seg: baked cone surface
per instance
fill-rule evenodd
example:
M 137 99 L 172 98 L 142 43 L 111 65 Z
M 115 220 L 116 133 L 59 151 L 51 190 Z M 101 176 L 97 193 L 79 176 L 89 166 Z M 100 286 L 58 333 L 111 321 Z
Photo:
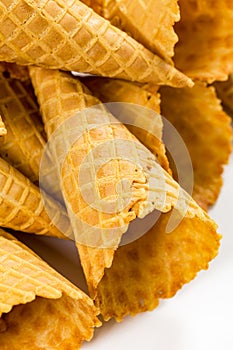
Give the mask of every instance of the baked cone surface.
M 216 80 L 226 80 L 229 73 L 233 72 L 233 62 L 232 58 L 233 52 L 233 29 L 232 25 L 233 19 L 233 13 L 232 2 L 228 0 L 222 0 L 214 2 L 210 0 L 197 0 L 191 1 L 181 0 L 179 3 L 181 14 L 181 21 L 175 25 L 175 30 L 179 38 L 179 41 L 175 48 L 175 54 L 174 59 L 176 67 L 193 79 L 198 80 L 206 81 L 210 83 Z
M 198 83 L 191 89 L 175 89 L 163 88 L 160 90 L 161 96 L 161 104 L 162 114 L 170 121 L 180 134 L 184 141 L 190 154 L 194 173 L 194 180 L 193 197 L 205 210 L 216 202 L 222 185 L 222 176 L 224 165 L 227 164 L 231 151 L 232 134 L 231 119 L 223 110 L 220 101 L 217 97 L 214 87 L 208 87 L 202 83 Z
M 174 54 L 174 45 L 179 40 L 173 28 L 175 22 L 176 22 L 180 19 L 179 8 L 176 0 L 168 0 L 164 1 L 158 0 L 148 0 L 150 1 L 140 0 L 133 1 L 127 0 L 83 0 L 83 2 L 94 9 L 98 13 L 111 22 L 112 24 L 126 32 L 153 52 L 168 61 Z
M 8 130 L 8 134 L 1 138 L 0 143 L 0 156 L 12 165 L 33 182 L 37 185 L 39 185 L 41 160 L 46 146 L 46 136 L 40 114 L 38 105 L 30 81 L 19 81 L 18 79 L 4 78 L 3 75 L 0 79 L 0 89 L 1 93 L 0 98 L 0 108 Z M 50 178 L 49 172 L 43 180 L 43 188 L 49 195 L 63 204 L 63 199 L 61 195 L 61 191 L 54 180 Z
M 13 1 L 0 1 L 0 10 L 2 15 L 0 23 L 0 61 L 15 62 L 22 65 L 30 65 L 34 64 L 48 68 L 55 68 L 72 71 L 86 72 L 104 76 L 115 77 L 142 82 L 151 82 L 176 86 L 192 86 L 191 80 L 144 47 L 126 34 L 115 27 L 84 4 L 77 0 L 72 0 L 68 2 L 64 0 L 32 0 L 19 0 Z
M 145 109 L 138 109 L 139 116 L 134 116 L 130 117 L 129 114 L 128 105 L 126 105 L 126 111 L 122 110 L 123 114 L 123 118 L 121 120 L 131 132 L 144 145 L 157 157 L 159 163 L 166 171 L 170 172 L 168 160 L 166 156 L 165 147 L 162 141 L 162 137 L 163 123 L 160 115 L 160 96 L 157 92 L 159 88 L 157 86 L 139 85 L 135 83 L 116 79 L 100 78 L 87 78 L 83 81 L 93 93 L 104 103 L 119 102 L 131 103 L 147 108 Z M 154 111 L 156 113 L 151 113 L 147 109 Z M 124 105 L 122 105 L 122 109 L 124 109 Z M 144 114 L 140 114 L 140 112 L 144 112 Z M 135 113 L 137 110 L 136 106 Z
M 39 172 L 40 162 L 46 142 L 43 136 L 43 126 L 40 120 L 39 108 L 31 93 L 32 88 L 28 83 L 24 83 L 18 80 L 5 78 L 0 75 L 0 106 L 3 118 L 8 131 L 4 137 L 0 139 L 0 156 L 7 161 L 32 181 L 38 183 L 39 179 Z
M 72 145 L 67 153 L 61 170 L 62 188 L 66 204 L 73 228 L 90 292 L 94 295 L 97 286 L 103 275 L 105 267 L 110 267 L 114 253 L 120 241 L 122 235 L 127 229 L 129 222 L 138 217 L 142 218 L 155 209 L 166 212 L 175 207 L 181 213 L 185 207 L 187 217 L 199 216 L 206 220 L 206 215 L 198 206 L 159 165 L 153 155 L 120 123 L 100 105 L 100 109 L 91 110 L 90 115 L 87 110 L 79 114 L 86 108 L 100 103 L 80 81 L 65 73 L 33 67 L 30 72 L 34 88 L 40 104 L 48 138 L 53 131 L 62 126 L 62 140 L 68 141 L 70 137 L 69 128 L 63 123 L 70 119 L 75 113 L 75 121 L 82 131 L 82 137 Z M 116 196 L 116 186 L 123 178 L 130 182 L 130 201 L 121 209 L 117 201 L 117 210 L 111 214 L 98 206 L 98 199 L 105 199 L 108 205 L 111 199 L 124 199 L 129 191 L 128 187 L 119 188 Z M 79 181 L 81 164 L 86 170 L 83 175 L 85 186 L 81 186 Z M 94 179 L 91 174 L 96 173 L 96 167 L 103 158 L 104 166 L 97 171 L 97 175 Z M 58 146 L 56 154 L 59 158 L 64 147 L 64 143 Z M 86 155 L 97 150 L 95 157 L 85 159 Z M 94 198 L 92 194 L 97 192 L 99 196 Z M 112 152 L 112 145 L 116 144 L 116 148 Z M 96 236 L 96 228 L 100 234 Z M 72 133 L 75 127 L 72 123 Z M 161 187 L 160 179 L 164 181 Z M 90 181 L 86 187 L 86 180 Z M 98 148 L 101 144 L 100 154 Z M 111 236 L 114 228 L 115 234 Z M 128 156 L 132 156 L 128 162 Z M 106 163 L 110 157 L 111 161 Z
M 80 348 L 82 341 L 92 339 L 94 327 L 101 325 L 96 316 L 98 312 L 94 306 L 92 301 L 89 297 L 54 270 L 25 246 L 2 230 L 0 232 L 0 273 L 1 277 L 0 288 L 0 313 L 1 317 L 0 346 L 2 350 L 15 350 L 21 348 L 25 350 L 37 349 L 39 350 L 44 349 L 48 350 L 57 349 L 76 349 Z
M 233 74 L 230 74 L 227 81 L 221 82 L 215 82 L 215 84 L 214 85 L 217 92 L 218 97 L 220 98 L 224 106 L 224 108 L 225 106 L 232 115 L 233 109 Z
M 166 232 L 166 227 L 169 221 L 171 213 L 161 214 L 159 219 L 153 227 L 142 237 L 130 244 L 119 247 L 115 254 L 111 268 L 105 270 L 105 274 L 97 289 L 96 303 L 100 308 L 101 313 L 106 321 L 113 317 L 119 322 L 124 317 L 129 314 L 133 315 L 145 311 L 149 311 L 158 306 L 160 299 L 169 298 L 173 297 L 184 284 L 190 282 L 200 270 L 208 268 L 208 264 L 216 255 L 218 251 L 220 237 L 216 232 L 216 227 L 213 222 L 204 221 L 199 218 L 184 218 L 176 228 L 170 233 Z
M 43 199 L 39 188 L 32 183 L 23 175 L 5 161 L 0 158 L 0 225 L 9 228 L 20 231 L 39 234 L 53 236 L 60 238 L 66 238 L 72 236 L 72 232 L 67 214 L 64 208 L 59 204 L 48 197 L 47 200 L 47 207 L 45 208 Z M 56 226 L 62 227 L 62 233 Z M 47 213 L 47 212 L 48 208 L 50 212 L 50 218 Z

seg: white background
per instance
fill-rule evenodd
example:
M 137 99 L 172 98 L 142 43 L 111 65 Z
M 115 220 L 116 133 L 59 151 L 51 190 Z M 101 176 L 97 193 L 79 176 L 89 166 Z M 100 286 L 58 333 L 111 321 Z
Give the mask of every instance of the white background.
M 225 168 L 223 189 L 217 203 L 210 212 L 211 217 L 219 224 L 219 231 L 223 236 L 219 255 L 210 265 L 209 270 L 200 272 L 195 280 L 186 285 L 171 299 L 162 301 L 157 309 L 151 312 L 144 313 L 133 317 L 127 317 L 121 324 L 113 321 L 104 324 L 100 329 L 96 330 L 94 339 L 89 343 L 83 345 L 84 350 L 117 350 L 121 349 L 134 350 L 150 349 L 163 350 L 233 350 L 233 344 L 233 215 L 233 156 L 231 156 L 230 164 Z M 87 291 L 80 267 L 76 250 L 72 242 L 65 242 L 54 239 L 37 237 L 35 238 L 29 235 L 22 235 L 21 239 L 25 242 L 54 267 L 82 289 Z

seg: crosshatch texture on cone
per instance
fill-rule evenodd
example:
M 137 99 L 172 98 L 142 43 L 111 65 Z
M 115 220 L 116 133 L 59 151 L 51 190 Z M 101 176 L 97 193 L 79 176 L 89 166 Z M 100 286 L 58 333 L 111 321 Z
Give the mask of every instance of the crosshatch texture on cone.
M 164 212 L 169 211 L 175 205 L 179 211 L 187 205 L 187 217 L 199 216 L 204 221 L 210 221 L 209 217 L 200 208 L 159 165 L 150 151 L 140 144 L 138 140 L 101 105 L 99 110 L 89 115 L 84 108 L 92 106 L 99 102 L 79 80 L 65 73 L 37 68 L 30 68 L 30 73 L 41 110 L 48 136 L 65 122 L 77 112 L 86 111 L 75 115 L 78 126 L 83 126 L 83 134 L 79 141 L 70 149 L 66 158 L 66 164 L 62 168 L 63 192 L 65 191 L 66 205 L 71 206 L 70 217 L 74 214 L 78 215 L 80 221 L 89 224 L 90 232 L 92 227 L 99 227 L 101 232 L 98 248 L 88 242 L 88 229 L 77 229 L 76 222 L 72 221 L 74 232 L 83 233 L 82 242 L 77 234 L 76 241 L 91 294 L 95 294 L 96 288 L 104 273 L 104 268 L 111 266 L 115 250 L 119 244 L 122 233 L 127 231 L 127 226 L 136 216 L 143 217 L 156 208 Z M 121 174 L 132 183 L 133 194 L 130 203 L 122 211 L 112 214 L 107 213 L 93 209 L 93 202 L 86 202 L 83 197 L 88 188 L 80 188 L 79 182 L 77 181 L 81 163 L 87 153 L 96 149 L 99 144 L 102 146 L 104 142 L 111 142 L 111 148 L 118 139 L 126 141 L 133 141 L 129 148 L 120 148 L 116 159 L 105 166 L 103 173 L 99 172 L 97 176 L 101 175 L 101 182 L 94 182 L 89 171 L 85 173 L 84 179 L 90 179 L 91 190 L 87 193 L 102 193 L 104 199 L 108 199 L 110 195 L 115 195 L 115 182 L 116 176 L 111 174 Z M 120 227 L 119 233 L 115 237 L 114 245 L 109 248 L 101 248 L 101 241 L 103 244 L 108 237 L 107 228 Z M 135 155 L 136 164 L 142 164 L 137 170 L 134 165 L 124 161 L 125 155 L 131 153 Z M 94 174 L 97 157 L 88 162 L 87 170 L 93 167 Z M 69 140 L 68 127 L 63 127 L 63 139 Z M 164 179 L 164 186 L 160 187 L 158 179 Z M 148 193 L 152 193 L 153 201 L 147 198 Z M 90 131 L 88 125 L 95 125 L 94 129 Z M 119 192 L 119 196 L 124 198 L 125 192 Z M 146 183 L 148 179 L 152 180 L 150 186 Z M 97 124 L 100 119 L 102 124 Z
M 98 311 L 94 306 L 92 300 L 84 293 L 72 284 L 52 268 L 29 249 L 13 237 L 0 229 L 0 322 L 1 326 L 0 337 L 0 343 L 1 349 L 5 350 L 10 349 L 15 350 L 22 346 L 24 350 L 52 348 L 56 349 L 79 348 L 83 340 L 91 340 L 95 326 L 101 326 L 97 317 Z
M 9 228 L 20 231 L 58 237 L 59 238 L 66 238 L 72 236 L 72 232 L 69 219 L 65 210 L 61 205 L 51 199 L 48 198 L 47 204 L 50 211 L 51 217 L 49 217 L 45 208 L 43 199 L 39 188 L 32 183 L 23 175 L 2 159 L 0 157 L 0 225 Z M 62 225 L 63 232 L 59 231 L 56 225 Z
M 0 139 L 0 156 L 7 161 L 32 181 L 38 183 L 39 179 L 39 172 L 40 162 L 46 142 L 43 133 L 43 127 L 37 103 L 30 92 L 32 92 L 32 87 L 28 84 L 15 79 L 8 79 L 1 76 L 0 79 L 0 109 L 2 112 L 3 119 L 7 127 L 8 132 L 4 137 Z
M 63 0 L 32 1 L 26 0 L 8 1 L 0 2 L 0 40 L 0 61 L 15 62 L 22 65 L 38 65 L 48 68 L 55 68 L 72 71 L 87 72 L 104 76 L 115 77 L 142 82 L 151 82 L 176 86 L 192 86 L 191 80 L 159 57 L 155 55 L 125 33 L 115 27 L 84 4 L 77 0 L 67 2 Z
M 94 9 L 98 13 L 108 20 L 114 25 L 127 33 L 146 47 L 166 60 L 171 62 L 171 58 L 174 54 L 174 46 L 178 40 L 178 38 L 173 27 L 175 22 L 179 21 L 180 18 L 179 7 L 176 0 L 168 0 L 164 1 L 158 0 L 138 0 L 134 1 L 128 0 L 81 0 L 86 4 Z
M 214 87 L 199 82 L 191 89 L 176 89 L 165 87 L 160 89 L 162 114 L 167 118 L 178 131 L 185 143 L 190 154 L 193 168 L 194 178 L 194 183 L 192 196 L 202 208 L 207 209 L 216 202 L 222 186 L 223 181 L 222 176 L 224 167 L 227 163 L 232 149 L 232 137 L 231 118 L 222 110 L 221 102 L 217 97 Z
M 160 115 L 160 96 L 158 92 L 159 86 L 142 85 L 117 79 L 99 78 L 93 78 L 89 77 L 83 80 L 88 87 L 102 102 L 107 103 L 115 102 L 126 103 L 124 111 L 124 104 L 122 104 L 122 111 L 123 116 L 120 116 L 122 121 L 130 131 L 144 145 L 156 156 L 160 165 L 171 174 L 168 160 L 166 154 L 165 147 L 162 141 L 163 127 L 162 117 Z M 129 107 L 128 103 L 135 104 L 135 113 L 129 114 Z M 146 109 L 141 109 L 136 106 L 137 105 L 144 107 Z
M 158 306 L 160 300 L 173 297 L 183 285 L 191 281 L 201 269 L 207 270 L 210 261 L 218 254 L 220 236 L 216 232 L 216 226 L 212 221 L 207 222 L 197 217 L 189 218 L 185 217 L 175 229 L 169 233 L 165 232 L 172 213 L 161 214 L 159 219 L 153 227 L 143 236 L 137 240 L 129 244 L 119 247 L 115 254 L 111 268 L 106 269 L 104 275 L 97 288 L 96 303 L 99 307 L 104 319 L 107 320 L 114 317 L 117 321 L 121 321 L 128 314 L 134 315 L 138 313 L 152 310 Z
M 143 217 L 154 209 L 169 211 L 176 202 L 179 191 L 185 201 L 192 203 L 189 207 L 197 208 L 196 204 L 180 189 L 178 184 L 160 167 L 152 153 L 143 146 L 120 122 L 116 120 L 79 80 L 63 72 L 42 69 L 34 67 L 30 69 L 32 80 L 40 105 L 48 138 L 54 130 L 60 127 L 64 138 L 68 143 L 70 136 L 70 130 L 62 125 L 75 115 L 77 125 L 83 129 L 82 135 L 72 144 L 61 169 L 63 188 L 67 196 L 68 202 L 74 212 L 82 221 L 86 221 L 92 227 L 98 226 L 107 228 L 112 227 L 116 224 L 122 226 L 122 219 L 127 223 L 137 216 Z M 132 187 L 131 199 L 122 212 L 118 210 L 112 214 L 103 212 L 93 209 L 93 204 L 98 203 L 99 197 L 106 200 L 115 195 L 116 184 L 127 178 Z M 93 196 L 88 203 L 83 199 L 83 195 L 87 192 L 90 187 L 94 193 L 100 193 L 97 197 Z M 118 197 L 124 199 L 127 187 L 118 188 Z M 83 177 L 89 181 L 84 181 L 83 189 L 78 175 L 83 165 Z M 100 109 L 84 109 L 88 107 L 95 106 L 98 102 L 100 105 Z M 107 164 L 102 164 L 102 169 L 97 167 L 101 158 Z M 164 184 L 164 189 L 159 184 L 160 178 Z M 153 193 L 151 199 L 147 196 L 149 192 Z M 105 150 L 100 152 L 99 145 Z M 106 162 L 103 157 L 112 161 Z M 166 199 L 162 198 L 166 192 Z M 98 175 L 93 177 L 92 173 Z M 94 124 L 95 128 L 90 129 Z M 128 148 L 124 147 L 127 143 Z

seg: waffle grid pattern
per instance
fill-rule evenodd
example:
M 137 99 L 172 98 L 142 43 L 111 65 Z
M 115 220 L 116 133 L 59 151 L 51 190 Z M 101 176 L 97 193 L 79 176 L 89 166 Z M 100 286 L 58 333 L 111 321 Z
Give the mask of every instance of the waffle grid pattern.
M 101 114 L 101 121 L 108 124 L 102 129 L 100 134 L 90 132 L 88 125 L 98 125 L 98 115 L 93 115 L 91 120 L 87 118 L 88 113 L 82 113 L 83 120 L 80 119 L 80 124 L 85 132 L 85 142 L 81 139 L 79 144 L 70 152 L 68 160 L 68 166 L 72 164 L 72 169 L 79 169 L 80 163 L 83 158 L 83 146 L 84 148 L 84 155 L 94 146 L 106 140 L 125 139 L 132 142 L 133 147 L 132 152 L 134 154 L 135 160 L 141 162 L 143 171 L 143 177 L 139 178 L 137 183 L 134 183 L 136 195 L 138 193 L 141 200 L 145 194 L 145 178 L 153 180 L 149 191 L 154 200 L 153 206 L 148 209 L 150 213 L 158 204 L 161 210 L 166 211 L 170 210 L 176 203 L 177 197 L 181 190 L 178 184 L 164 171 L 162 175 L 165 180 L 165 186 L 159 187 L 158 183 L 161 176 L 161 167 L 157 173 L 158 167 L 152 154 L 135 139 L 121 123 L 115 124 L 115 119 L 103 110 L 105 112 Z M 46 128 L 47 119 L 52 128 L 47 128 L 47 132 L 51 131 L 60 126 L 61 122 L 79 111 L 83 108 L 96 104 L 96 99 L 82 86 L 78 80 L 65 73 L 54 71 L 48 71 L 38 68 L 31 68 L 30 73 L 35 91 L 38 98 Z M 114 253 L 113 249 L 100 249 L 88 246 L 82 245 L 77 241 L 76 243 L 78 247 L 82 263 L 91 295 L 95 295 L 96 288 L 104 273 L 105 267 L 110 267 L 113 259 Z M 74 206 L 72 209 L 76 214 L 81 208 L 82 199 L 79 186 L 77 186 L 77 175 L 69 171 L 69 166 L 66 177 L 62 178 L 64 187 L 67 183 L 66 193 L 69 200 Z M 204 220 L 210 220 L 187 194 L 181 192 L 182 204 L 187 203 L 188 209 L 187 216 L 199 216 Z M 92 225 L 96 225 L 102 217 L 93 215 L 94 211 L 90 211 L 86 203 L 82 212 L 82 220 L 90 220 Z M 121 161 L 109 168 L 112 174 L 122 162 L 122 158 L 126 153 L 129 154 L 130 149 L 116 149 L 111 155 L 118 154 Z M 139 213 L 144 211 L 148 213 L 147 201 L 140 201 L 141 208 L 137 208 L 135 203 L 135 212 Z M 100 221 L 102 225 L 112 227 L 117 223 L 115 214 L 114 216 L 115 224 L 105 216 L 105 222 Z M 132 176 L 132 170 L 121 169 L 121 173 L 127 176 Z M 91 159 L 94 174 L 95 172 L 96 159 Z M 89 175 L 86 171 L 87 183 L 92 175 L 92 168 Z M 105 173 L 105 181 L 107 184 L 112 177 L 108 178 Z M 135 213 L 129 212 L 131 214 L 131 220 L 135 218 Z M 64 137 L 68 130 L 63 127 Z M 102 241 L 105 237 L 106 232 L 102 232 Z M 164 192 L 166 192 L 166 200 L 164 201 Z M 125 216 L 121 218 L 127 222 Z M 71 105 L 71 100 L 76 104 Z M 89 230 L 85 230 L 86 236 Z M 81 91 L 81 102 L 79 95 Z M 124 227 L 125 232 L 128 227 Z M 119 242 L 116 241 L 116 247 Z M 73 226 L 75 232 L 76 227 Z
M 158 165 L 153 155 L 134 138 L 123 125 L 116 121 L 104 108 L 100 107 L 99 112 L 94 115 L 83 111 L 79 120 L 79 125 L 84 131 L 81 138 L 71 147 L 66 160 L 63 165 L 62 176 L 63 189 L 66 193 L 68 202 L 76 215 L 93 227 L 108 227 L 122 226 L 122 219 L 126 223 L 137 215 L 143 217 L 154 209 L 169 211 L 176 203 L 179 194 L 188 204 L 188 215 L 192 215 L 193 210 L 201 213 L 197 205 L 179 187 L 165 171 Z M 78 80 L 65 73 L 43 70 L 39 68 L 33 68 L 30 70 L 33 84 L 41 107 L 46 129 L 48 133 L 47 120 L 54 123 L 52 128 L 58 127 L 75 113 L 91 105 L 95 105 L 98 100 L 91 95 L 81 84 Z M 111 188 L 115 188 L 122 178 L 127 179 L 133 187 L 132 200 L 120 215 L 106 214 L 102 212 L 93 210 L 93 205 L 101 208 L 100 198 L 109 199 L 112 194 Z M 109 167 L 107 171 L 95 176 L 101 159 L 116 159 L 113 166 Z M 84 187 L 80 186 L 78 175 L 80 164 L 85 168 L 84 173 L 86 181 Z M 87 204 L 83 198 L 83 194 L 95 188 L 97 196 L 93 195 Z M 130 195 L 122 186 L 118 191 L 119 198 L 123 200 Z M 62 127 L 64 134 L 62 139 L 69 140 L 69 131 Z M 106 142 L 108 147 L 102 151 L 98 151 L 98 144 L 102 147 Z M 132 159 L 134 164 L 125 163 L 122 159 Z M 129 211 L 136 203 L 136 209 L 135 213 Z M 151 199 L 146 197 L 148 191 L 151 195 Z M 152 180 L 148 189 L 148 179 Z M 97 156 L 93 157 L 95 150 L 97 150 Z M 89 232 L 86 227 L 85 236 Z M 124 141 L 123 145 L 118 140 Z M 129 147 L 124 147 L 126 142 Z M 71 105 L 72 100 L 76 101 Z M 95 128 L 91 129 L 92 124 Z M 165 181 L 160 182 L 161 178 Z
M 28 91 L 27 90 L 31 88 L 20 81 L 2 78 L 1 76 L 0 81 L 0 104 L 4 121 L 7 128 L 7 135 L 0 140 L 0 156 L 7 161 L 32 181 L 38 183 L 39 179 L 39 172 L 40 162 L 45 145 L 45 141 L 42 135 L 43 131 L 43 126 L 40 120 L 39 110 L 37 105 Z
M 139 173 L 135 178 L 135 166 L 126 165 L 125 168 L 121 167 L 121 162 L 120 158 L 124 155 L 128 157 L 128 151 L 126 155 L 116 149 L 116 144 L 114 140 L 120 138 L 127 140 L 132 140 L 132 146 L 135 142 L 134 139 L 121 124 L 110 125 L 116 122 L 114 118 L 108 114 L 104 108 L 100 107 L 101 111 L 99 115 L 92 115 L 83 112 L 80 118 L 80 125 L 85 132 L 82 134 L 82 138 L 72 147 L 67 159 L 68 165 L 65 172 L 64 168 L 62 181 L 68 197 L 74 211 L 79 217 L 93 219 L 94 210 L 82 199 L 82 192 L 86 192 L 87 188 L 91 186 L 93 189 L 93 181 L 97 181 L 96 186 L 99 192 L 105 186 L 113 187 L 122 178 L 127 178 L 131 184 L 137 177 L 140 183 L 145 183 L 145 177 Z M 34 68 L 30 70 L 34 87 L 40 102 L 46 130 L 49 136 L 49 132 L 59 126 L 71 116 L 86 107 L 95 105 L 100 103 L 98 99 L 94 98 L 88 90 L 77 80 L 64 73 L 46 71 Z M 96 149 L 99 145 L 106 142 L 108 146 L 104 153 L 103 157 L 111 158 L 115 158 L 114 166 L 108 167 L 107 175 L 102 173 L 96 180 L 96 172 L 101 154 L 98 154 L 99 158 L 94 160 L 92 150 Z M 95 214 L 98 218 L 96 223 L 90 222 L 93 226 L 101 222 L 101 227 L 111 227 L 114 220 L 118 224 L 122 225 L 122 217 L 118 215 L 106 215 L 106 218 L 102 217 L 102 213 L 98 212 Z M 86 183 L 85 188 L 80 188 L 77 177 L 78 168 L 84 157 L 89 154 L 83 165 L 86 178 L 90 179 L 90 184 Z M 131 151 L 136 164 L 139 160 L 136 149 L 133 145 Z M 123 188 L 119 188 L 119 197 L 123 200 L 128 195 Z M 60 130 L 67 134 L 61 139 L 69 140 L 69 131 L 66 127 Z M 145 190 L 140 189 L 134 193 L 137 201 Z M 94 201 L 97 207 L 101 207 L 98 196 Z M 47 126 L 47 121 L 54 124 L 52 128 Z M 92 131 L 90 125 L 96 126 Z M 74 101 L 73 105 L 69 104 L 72 99 Z M 73 169 L 77 169 L 76 173 Z M 127 214 L 132 216 L 132 213 Z
M 138 240 L 130 244 L 119 247 L 115 255 L 112 267 L 106 270 L 103 278 L 98 287 L 98 291 L 96 299 L 96 303 L 100 310 L 103 317 L 106 321 L 113 317 L 118 321 L 122 321 L 123 317 L 129 314 L 134 315 L 140 312 L 152 310 L 159 305 L 159 299 L 169 298 L 173 297 L 182 286 L 192 280 L 200 270 L 208 268 L 208 264 L 218 253 L 220 236 L 215 232 L 215 228 L 207 223 L 196 218 L 192 219 L 186 217 L 175 230 L 170 234 L 166 234 L 166 226 L 169 220 L 170 213 L 161 216 L 153 228 Z
M 182 138 L 187 148 L 191 158 L 194 178 L 192 196 L 197 203 L 205 210 L 216 202 L 222 185 L 222 174 L 225 164 L 227 164 L 232 148 L 232 137 L 231 118 L 222 110 L 221 101 L 217 98 L 214 86 L 207 86 L 203 83 L 196 83 L 194 89 L 175 89 L 167 87 L 160 88 L 161 98 L 161 105 L 162 113 L 165 117 L 176 129 Z M 180 167 L 184 169 L 185 165 L 180 163 Z M 221 145 L 221 151 L 219 151 L 219 145 Z M 198 146 L 202 144 L 201 148 Z
M 0 313 L 5 312 L 9 312 L 14 305 L 27 303 L 35 299 L 36 295 L 44 298 L 55 299 L 61 298 L 63 293 L 76 300 L 83 300 L 87 306 L 93 305 L 91 299 L 48 265 L 21 243 L 20 243 L 13 238 L 6 237 L 4 231 L 0 230 L 0 271 L 1 275 L 0 290 Z M 83 313 L 81 309 L 79 313 Z
M 22 64 L 35 64 L 51 68 L 87 72 L 111 77 L 115 77 L 142 82 L 150 82 L 181 86 L 192 85 L 190 80 L 181 73 L 135 41 L 125 33 L 120 31 L 95 13 L 84 4 L 76 0 L 70 2 L 50 0 L 31 1 L 25 0 L 8 0 L 0 3 L 0 37 L 1 41 L 0 48 L 0 60 Z
M 39 189 L 20 173 L 2 159 L 0 159 L 0 185 L 1 190 L 0 195 L 0 225 L 6 227 L 26 232 L 55 236 L 61 238 L 71 237 L 72 233 L 68 217 L 63 207 L 49 199 L 48 201 L 50 208 L 50 212 L 53 213 L 53 217 L 49 218 L 45 209 Z M 55 224 L 62 225 L 63 233 L 61 233 L 57 228 Z
M 166 171 L 170 172 L 169 164 L 165 152 L 165 148 L 161 140 L 162 136 L 163 123 L 160 114 L 160 96 L 157 92 L 156 88 L 153 87 L 153 91 L 150 91 L 150 87 L 146 85 L 140 86 L 134 83 L 116 79 L 96 78 L 87 78 L 83 81 L 97 97 L 104 103 L 115 102 L 135 103 L 135 112 L 131 115 L 127 113 L 128 107 L 126 106 L 125 112 L 123 106 L 123 120 L 121 120 L 131 132 L 143 144 L 155 155 L 159 163 Z M 151 110 L 157 112 L 156 116 L 150 112 L 144 116 L 142 112 L 146 112 L 147 109 Z M 146 109 L 141 109 L 136 106 L 136 105 L 140 105 Z M 117 118 L 121 119 L 121 115 L 117 115 Z M 138 116 L 136 116 L 136 112 L 138 112 Z
M 82 0 L 86 5 L 91 6 L 94 10 L 112 23 L 112 24 L 126 32 L 150 50 L 164 59 L 168 61 L 174 54 L 174 45 L 179 40 L 173 28 L 174 23 L 180 19 L 179 8 L 176 0 L 167 0 L 162 2 L 161 0 L 139 0 L 135 1 L 127 0 Z

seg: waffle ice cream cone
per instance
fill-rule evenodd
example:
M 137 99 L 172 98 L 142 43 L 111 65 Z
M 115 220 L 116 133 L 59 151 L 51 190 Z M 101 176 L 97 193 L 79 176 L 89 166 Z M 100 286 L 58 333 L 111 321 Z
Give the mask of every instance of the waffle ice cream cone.
M 214 87 L 208 87 L 202 83 L 196 83 L 192 89 L 182 89 L 160 88 L 161 98 L 161 106 L 162 114 L 172 123 L 179 133 L 184 141 L 190 154 L 194 173 L 194 180 L 193 197 L 203 208 L 207 210 L 209 206 L 214 204 L 218 197 L 222 184 L 222 175 L 224 166 L 228 161 L 231 151 L 232 136 L 231 119 L 223 110 L 219 99 L 217 98 Z M 178 158 L 182 161 L 182 155 Z M 173 174 L 176 174 L 174 169 Z M 185 165 L 183 170 L 185 171 Z
M 225 108 L 227 108 L 227 110 L 232 116 L 233 110 L 233 74 L 230 74 L 227 81 L 221 82 L 215 82 L 214 86 L 217 92 L 218 97 L 220 98 Z
M 184 218 L 176 228 L 170 233 L 166 233 L 166 227 L 171 217 L 172 213 L 161 214 L 159 219 L 151 229 L 139 239 L 127 245 L 120 246 L 116 252 L 111 268 L 105 270 L 105 274 L 97 288 L 96 304 L 99 306 L 104 319 L 108 320 L 113 317 L 119 322 L 128 314 L 134 315 L 141 312 L 153 310 L 159 303 L 160 299 L 164 299 L 173 297 L 183 285 L 191 281 L 197 274 L 200 270 L 208 268 L 208 263 L 218 254 L 220 236 L 216 232 L 216 227 L 212 221 L 204 221 L 199 218 Z
M 33 182 L 38 185 L 39 183 L 40 164 L 46 144 L 46 137 L 40 114 L 39 109 L 34 93 L 33 89 L 29 81 L 25 82 L 1 76 L 0 79 L 0 89 L 1 93 L 0 100 L 0 109 L 9 133 L 0 139 L 0 156 L 21 172 Z M 56 186 L 56 182 L 47 174 L 43 182 L 43 189 L 52 197 L 63 204 L 63 200 L 59 186 Z
M 30 93 L 31 87 L 28 83 L 24 83 L 18 80 L 5 78 L 0 75 L 0 89 L 1 93 L 0 98 L 0 106 L 4 122 L 8 130 L 7 135 L 0 139 L 0 156 L 7 161 L 32 181 L 38 183 L 39 181 L 39 172 L 40 162 L 46 142 L 43 136 L 43 126 L 40 120 L 39 108 Z
M 193 86 L 192 81 L 156 55 L 152 53 L 126 34 L 115 27 L 84 4 L 77 0 L 73 0 L 69 2 L 62 0 L 33 1 L 18 0 L 13 3 L 9 1 L 0 1 L 0 11 L 2 15 L 0 25 L 0 61 L 15 62 L 21 65 L 38 65 L 42 67 L 91 73 L 104 76 L 115 77 L 141 82 L 150 82 L 175 86 Z
M 83 340 L 90 340 L 93 335 L 94 327 L 99 326 L 100 323 L 97 317 L 98 312 L 90 298 L 53 269 L 20 242 L 0 229 L 0 326 L 0 348 L 3 350 L 15 350 L 21 348 L 25 350 L 38 349 L 38 350 L 45 349 L 79 349 Z
M 181 14 L 181 21 L 175 25 L 175 30 L 179 38 L 179 41 L 175 48 L 175 54 L 174 59 L 176 67 L 193 79 L 205 81 L 211 83 L 216 80 L 226 80 L 229 73 L 233 73 L 233 29 L 232 25 L 233 17 L 233 10 L 231 1 L 225 0 L 221 0 L 214 2 L 210 0 L 197 0 L 191 1 L 181 0 L 179 3 Z
M 72 237 L 72 232 L 67 214 L 63 207 L 48 197 L 47 196 L 46 208 L 44 205 L 44 201 L 41 195 L 40 189 L 30 182 L 25 176 L 20 173 L 0 157 L 0 226 L 26 232 L 52 236 L 63 238 Z M 50 218 L 47 213 L 48 209 L 50 213 Z M 57 227 L 58 227 L 62 230 L 60 231 Z
M 157 158 L 159 163 L 166 171 L 170 172 L 168 160 L 166 156 L 165 147 L 162 141 L 162 137 L 163 123 L 160 114 L 160 96 L 157 92 L 158 90 L 158 86 L 138 85 L 138 84 L 121 80 L 104 78 L 87 78 L 83 81 L 91 91 L 104 103 L 119 102 L 127 103 L 124 114 L 124 103 L 120 109 L 122 116 L 120 115 L 120 121 L 124 123 L 131 133 L 135 135 Z M 138 117 L 136 114 L 137 108 L 135 105 L 135 112 L 130 116 L 128 103 L 132 103 L 146 108 L 142 109 L 138 109 Z
M 178 38 L 173 28 L 175 22 L 176 22 L 180 19 L 179 8 L 176 0 L 168 0 L 164 1 L 158 0 L 148 0 L 150 1 L 140 0 L 133 1 L 127 0 L 81 0 L 86 4 L 94 9 L 98 13 L 111 22 L 112 24 L 126 32 L 150 50 L 169 62 L 174 54 L 174 46 L 178 40 Z
M 205 220 L 207 216 L 198 206 L 160 166 L 151 152 L 144 147 L 134 136 L 101 105 L 92 109 L 87 109 L 100 103 L 79 80 L 65 73 L 33 67 L 30 71 L 31 79 L 39 102 L 47 133 L 49 139 L 57 135 L 58 143 L 54 142 L 55 148 L 54 158 L 62 159 L 62 165 L 59 170 L 61 175 L 62 190 L 81 258 L 82 263 L 90 291 L 94 295 L 96 287 L 104 273 L 104 267 L 110 267 L 115 250 L 118 246 L 122 235 L 126 231 L 130 221 L 134 220 L 136 217 L 143 218 L 155 209 L 166 212 L 175 207 L 180 214 L 187 210 L 186 215 L 190 217 L 198 215 Z M 77 130 L 82 132 L 77 138 Z

